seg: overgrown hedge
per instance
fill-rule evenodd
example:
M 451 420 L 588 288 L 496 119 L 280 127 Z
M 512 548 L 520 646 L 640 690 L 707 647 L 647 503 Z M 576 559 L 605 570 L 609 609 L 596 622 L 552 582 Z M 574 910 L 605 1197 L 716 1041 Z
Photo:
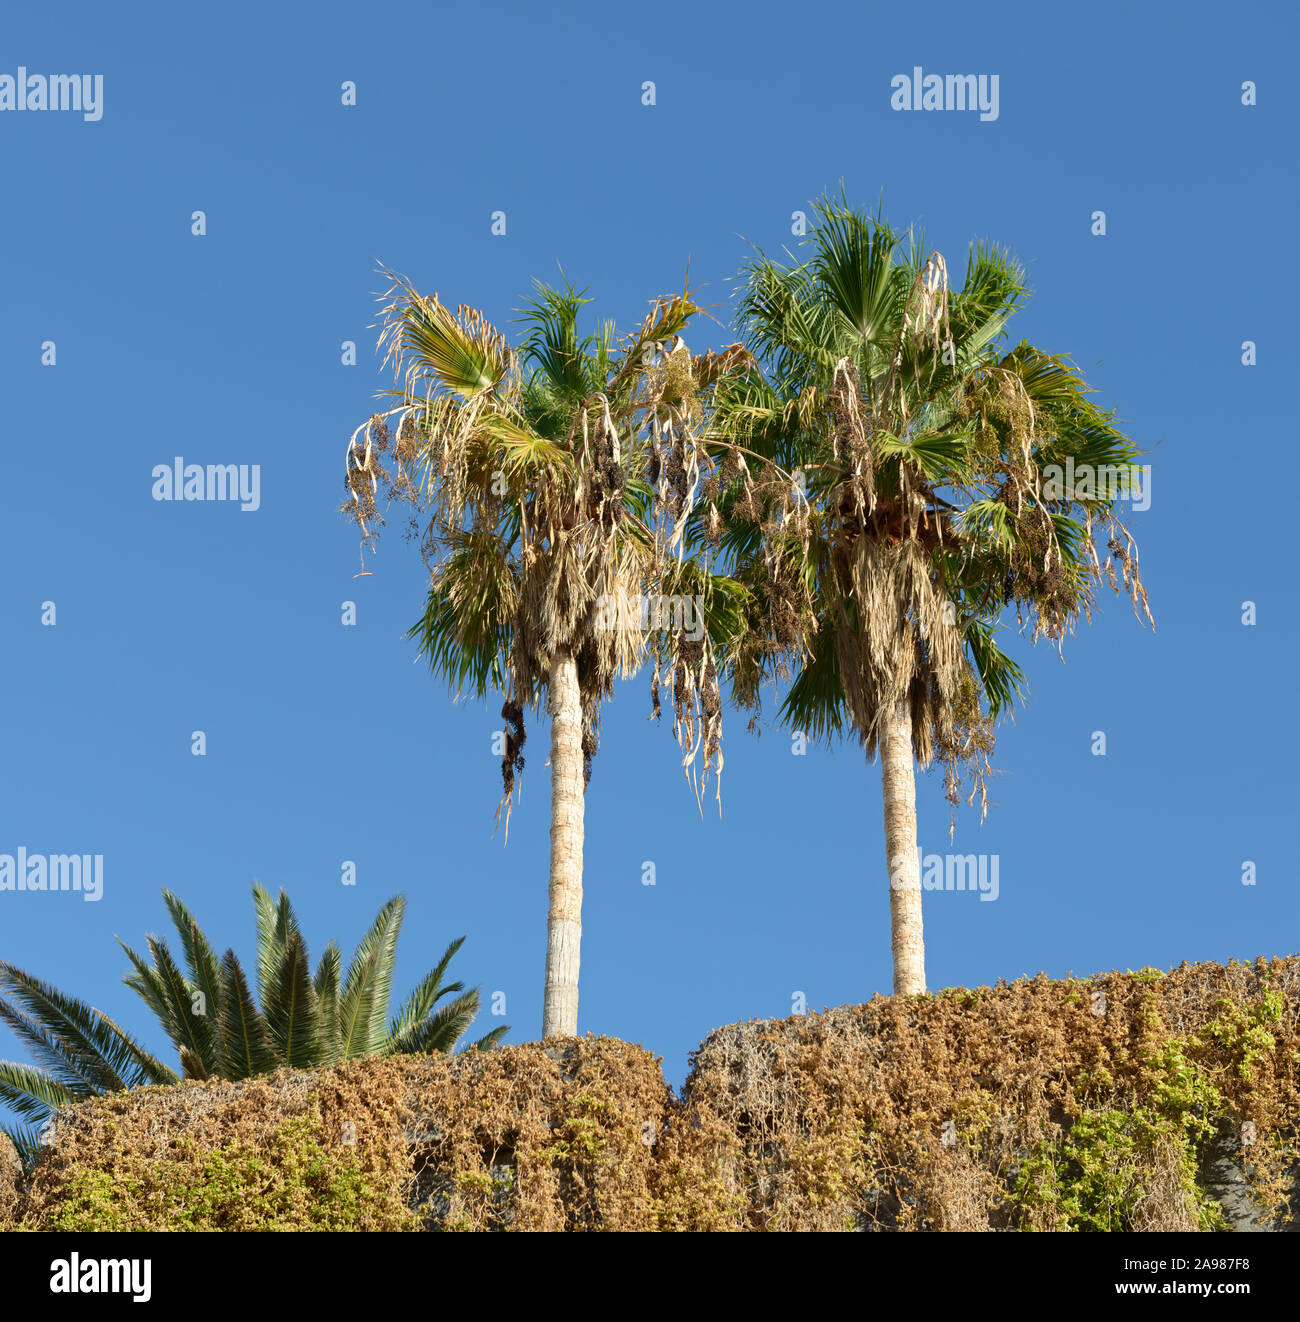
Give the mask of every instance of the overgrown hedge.
M 774 1024 L 758 1022 L 719 1029 L 694 1053 L 686 1109 L 734 1144 L 728 1164 L 743 1200 L 745 1228 L 804 1229 L 1084 1230 L 1229 1228 L 1251 1219 L 1280 1227 L 1296 1207 L 1297 1130 L 1300 1120 L 1300 958 L 1223 966 L 1210 964 L 1056 981 L 1044 977 L 899 1001 L 887 998 Z
M 485 1054 L 366 1060 L 328 1071 L 140 1090 L 87 1102 L 59 1118 L 51 1149 L 25 1179 L 0 1149 L 0 1226 L 25 1229 L 689 1230 L 710 1229 L 1212 1229 L 1254 1221 L 1281 1228 L 1294 1209 L 1300 1103 L 1300 957 L 1056 981 L 1040 978 L 898 1001 L 886 997 L 816 1015 L 732 1025 L 714 1032 L 698 1050 L 681 1100 L 666 1085 L 656 1056 L 613 1038 L 585 1038 L 559 1046 L 513 1045 Z

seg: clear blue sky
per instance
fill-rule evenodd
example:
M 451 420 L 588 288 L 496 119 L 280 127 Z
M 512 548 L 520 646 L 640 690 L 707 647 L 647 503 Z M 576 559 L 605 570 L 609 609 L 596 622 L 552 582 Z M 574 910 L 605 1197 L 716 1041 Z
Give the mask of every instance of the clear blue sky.
M 219 945 L 252 954 L 251 880 L 291 891 L 315 954 L 333 937 L 350 950 L 383 900 L 401 889 L 411 901 L 398 964 L 401 994 L 461 932 L 460 976 L 505 996 L 516 1043 L 540 1031 L 549 798 L 544 721 L 531 722 L 528 765 L 507 845 L 495 834 L 497 705 L 453 704 L 402 637 L 423 604 L 419 554 L 391 526 L 369 578 L 359 578 L 355 530 L 338 515 L 345 443 L 384 382 L 372 349 L 376 261 L 505 322 L 533 278 L 563 269 L 624 326 L 689 272 L 725 323 L 730 276 L 754 243 L 790 244 L 791 213 L 842 180 L 851 199 L 920 226 L 958 272 L 972 236 L 1001 241 L 1025 262 L 1036 295 L 1015 329 L 1051 352 L 1069 351 L 1149 454 L 1152 507 L 1132 516 L 1158 632 L 1114 596 L 1065 649 L 1027 651 L 1032 700 L 1003 731 L 990 819 L 962 812 L 953 849 L 999 856 L 1000 898 L 932 893 L 925 902 L 931 986 L 1296 951 L 1294 658 L 1297 642 L 1292 528 L 1276 496 L 1295 487 L 1295 9 L 1285 5 L 776 5 L 750 2 L 675 6 L 322 4 L 311 7 L 54 4 L 9 10 L 0 39 L 0 73 L 102 73 L 103 114 L 0 112 L 0 397 L 7 472 L 1 547 L 0 852 L 104 854 L 104 899 L 0 893 L 0 952 L 169 1050 L 145 1008 L 120 982 L 127 963 L 115 943 L 166 928 L 160 887 L 178 890 Z M 793 757 L 788 734 L 728 721 L 722 820 L 686 792 L 669 728 L 650 725 L 643 678 L 610 705 L 588 801 L 580 1028 L 645 1043 L 680 1082 L 689 1049 L 725 1022 L 860 1001 L 891 986 L 879 773 L 852 744 Z M 260 509 L 152 500 L 153 466 L 185 461 L 261 465 Z M 891 78 L 913 70 L 999 75 L 999 117 L 890 110 Z M 947 811 L 938 774 L 920 781 L 922 845 L 947 852 Z M 359 365 L 339 364 L 344 340 L 358 343 Z M 339 624 L 344 600 L 357 602 L 357 627 Z M 0 1058 L 26 1058 L 2 1032 Z

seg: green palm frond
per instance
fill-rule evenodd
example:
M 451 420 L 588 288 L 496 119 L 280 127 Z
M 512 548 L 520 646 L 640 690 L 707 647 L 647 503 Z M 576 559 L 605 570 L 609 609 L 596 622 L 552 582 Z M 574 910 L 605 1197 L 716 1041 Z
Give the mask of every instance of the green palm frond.
M 192 986 L 202 995 L 206 1014 L 212 1023 L 219 1021 L 221 1010 L 221 982 L 219 961 L 197 921 L 181 900 L 173 892 L 163 889 L 163 898 L 178 934 Z M 204 1061 L 209 1069 L 216 1067 L 214 1057 Z
M 318 964 L 313 984 L 320 1006 L 323 1058 L 326 1063 L 339 1063 L 341 1056 L 340 1004 L 342 969 L 340 948 L 332 941 L 326 948 Z
M 451 1053 L 477 1015 L 479 1008 L 479 993 L 472 989 L 436 1010 L 403 1036 L 401 1050 L 408 1054 Z
M 522 474 L 526 480 L 535 480 L 539 474 L 548 473 L 555 475 L 562 473 L 569 457 L 563 446 L 506 416 L 494 413 L 483 416 L 479 421 L 479 431 L 497 447 L 501 456 L 504 473 L 513 475 Z
M 294 931 L 281 952 L 279 964 L 263 999 L 263 1013 L 269 1037 L 279 1063 L 292 1068 L 307 1069 L 320 1064 L 323 1053 L 319 1005 L 312 981 L 306 946 L 300 932 Z
M 990 716 L 996 720 L 1003 712 L 1011 709 L 1016 699 L 1026 701 L 1026 677 L 1021 667 L 996 645 L 993 626 L 980 619 L 971 618 L 966 627 L 967 646 L 987 698 Z
M 816 255 L 811 265 L 818 294 L 837 314 L 839 334 L 868 345 L 886 343 L 894 337 L 897 300 L 894 276 L 895 260 L 902 238 L 879 217 L 872 220 L 851 208 L 842 200 L 837 203 L 826 199 L 816 205 L 820 220 L 809 236 Z
M 371 1047 L 369 1028 L 373 1018 L 376 990 L 376 980 L 379 952 L 372 948 L 366 955 L 356 955 L 351 963 L 340 1001 L 339 1014 L 339 1054 L 341 1061 L 369 1054 Z
M 175 1082 L 175 1075 L 156 1060 L 107 1016 L 6 962 L 0 961 L 0 1013 L 14 1026 L 10 1015 L 19 1016 L 25 1012 L 44 1032 L 59 1043 L 65 1062 L 98 1091 L 111 1091 L 145 1082 Z
M 171 1023 L 171 1010 L 163 984 L 155 968 L 133 949 L 117 938 L 119 944 L 132 963 L 135 971 L 123 978 L 124 985 L 136 992 L 146 1003 L 163 1025 L 173 1042 L 177 1041 L 179 1034 Z
M 259 994 L 264 1000 L 268 988 L 280 969 L 283 953 L 292 937 L 299 932 L 298 923 L 287 893 L 282 889 L 277 900 L 273 901 L 267 890 L 255 882 L 252 888 L 257 919 L 258 959 L 257 963 Z
M 470 1049 L 476 1049 L 482 1051 L 487 1051 L 493 1048 L 505 1035 L 509 1030 L 509 1025 L 504 1025 L 490 1031 L 470 1045 Z
M 383 907 L 369 930 L 358 945 L 348 970 L 340 1005 L 340 1038 L 342 1059 L 371 1054 L 379 1049 L 384 1040 L 394 970 L 396 946 L 405 911 L 405 898 L 399 895 L 394 897 Z
M 463 533 L 452 540 L 451 550 L 432 573 L 424 613 L 406 635 L 418 642 L 420 655 L 434 672 L 443 675 L 454 693 L 468 692 L 479 697 L 504 688 L 512 623 L 519 596 L 518 569 L 499 540 L 486 534 Z
M 197 1001 L 196 987 L 185 978 L 176 964 L 166 943 L 159 938 L 148 936 L 147 941 L 168 1012 L 167 1026 L 179 1051 L 183 1053 L 182 1064 L 187 1078 L 206 1078 L 211 1063 L 215 1063 L 215 1028 L 206 1006 Z
M 386 348 L 386 361 L 392 361 L 408 392 L 417 397 L 443 389 L 467 401 L 497 391 L 510 371 L 511 355 L 503 337 L 476 311 L 462 306 L 454 315 L 436 296 L 422 297 L 400 277 L 395 277 L 381 347 Z
M 955 430 L 937 431 L 917 430 L 902 438 L 880 433 L 877 439 L 878 453 L 883 457 L 901 458 L 911 461 L 927 480 L 936 485 L 944 485 L 963 481 L 970 473 L 970 446 L 973 430 L 970 426 Z
M 568 284 L 560 289 L 535 280 L 533 297 L 520 310 L 519 321 L 527 332 L 521 348 L 525 360 L 543 374 L 550 391 L 551 406 L 557 417 L 563 415 L 564 406 L 579 403 L 603 383 L 594 378 L 592 355 L 594 339 L 579 337 L 578 317 L 582 307 L 592 301 Z
M 227 950 L 219 967 L 222 984 L 221 1011 L 218 1026 L 216 1058 L 216 1074 L 227 1080 L 246 1079 L 275 1069 L 278 1063 L 263 1016 L 254 1002 L 242 967 L 233 950 Z
M 29 1172 L 35 1167 L 42 1153 L 41 1132 L 39 1128 L 32 1126 L 14 1126 L 0 1125 L 0 1132 L 8 1137 L 13 1144 L 24 1172 Z
M 462 990 L 463 984 L 456 982 L 444 987 L 442 981 L 451 960 L 467 939 L 463 935 L 449 944 L 439 962 L 414 989 L 400 1010 L 392 1019 L 387 1034 L 392 1051 L 401 1052 L 406 1049 L 403 1043 L 406 1036 L 428 1017 L 438 1000 L 447 995 Z
M 4 1103 L 23 1119 L 38 1125 L 43 1124 L 51 1114 L 83 1099 L 86 1095 L 68 1087 L 45 1072 L 9 1062 L 0 1062 L 0 1102 Z
M 814 280 L 810 267 L 784 268 L 761 256 L 742 270 L 744 279 L 738 309 L 738 321 L 746 342 L 755 359 L 769 363 L 772 382 L 796 394 L 817 371 L 831 373 L 839 356 L 834 335 L 828 332 L 829 308 L 817 298 Z
M 842 686 L 834 631 L 828 627 L 819 631 L 814 640 L 813 649 L 794 678 L 778 710 L 778 718 L 788 729 L 804 731 L 812 739 L 825 740 L 842 733 L 845 723 Z
M 116 1091 L 123 1085 L 122 1080 L 98 1056 L 89 1054 L 64 1034 L 53 1033 L 31 1015 L 11 1005 L 0 1002 L 0 1018 L 27 1048 L 37 1062 L 54 1078 L 81 1097 L 93 1096 L 102 1091 Z

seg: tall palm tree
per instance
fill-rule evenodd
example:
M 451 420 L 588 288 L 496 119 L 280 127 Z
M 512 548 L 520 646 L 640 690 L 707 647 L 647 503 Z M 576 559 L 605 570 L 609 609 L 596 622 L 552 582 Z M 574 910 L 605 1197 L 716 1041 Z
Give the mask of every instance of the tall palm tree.
M 402 895 L 387 902 L 358 946 L 344 977 L 339 947 L 331 942 L 311 975 L 307 948 L 288 896 L 282 890 L 277 900 L 256 883 L 258 1002 L 232 949 L 219 959 L 192 914 L 174 893 L 162 892 L 179 939 L 184 973 L 164 940 L 148 936 L 149 961 L 122 945 L 135 969 L 124 980 L 154 1012 L 179 1055 L 184 1078 L 239 1080 L 284 1067 L 313 1068 L 371 1055 L 451 1053 L 479 1010 L 479 994 L 457 982 L 442 985 L 449 963 L 466 938 L 455 939 L 393 1017 L 389 1017 L 397 945 L 406 905 Z M 38 1150 L 37 1130 L 56 1110 L 92 1096 L 147 1085 L 179 1082 L 175 1074 L 102 1013 L 5 962 L 0 962 L 0 1018 L 26 1043 L 44 1070 L 0 1061 L 0 1099 L 35 1128 L 9 1132 L 25 1161 L 30 1162 Z M 486 1050 L 509 1030 L 502 1025 L 473 1044 Z
M 1100 581 L 1127 589 L 1136 610 L 1147 611 L 1134 542 L 1118 516 L 1119 490 L 1059 477 L 1087 471 L 1130 479 L 1139 451 L 1099 406 L 1074 366 L 1025 342 L 1007 348 L 1005 328 L 1027 295 L 1021 267 L 995 246 L 972 245 L 961 290 L 951 289 L 943 256 L 840 200 L 819 203 L 808 260 L 779 263 L 760 254 L 742 271 L 739 325 L 756 367 L 727 380 L 716 401 L 710 442 L 715 461 L 740 474 L 724 487 L 720 540 L 733 572 L 749 591 L 746 637 L 735 644 L 730 669 L 738 701 L 756 705 L 760 683 L 775 675 L 791 680 L 779 713 L 786 724 L 824 738 L 848 730 L 880 758 L 896 994 L 926 991 L 916 819 L 915 767 L 943 763 L 948 801 L 985 799 L 994 721 L 1023 691 L 1024 673 L 995 640 L 1009 607 L 1032 638 L 1060 643 L 1082 614 L 1090 619 Z
M 551 718 L 551 836 L 543 1037 L 576 1035 L 580 959 L 584 797 L 598 740 L 600 706 L 618 677 L 629 676 L 653 651 L 657 670 L 680 677 L 676 729 L 697 772 L 720 766 L 713 661 L 708 638 L 694 640 L 639 605 L 690 591 L 699 578 L 680 546 L 697 476 L 687 468 L 708 393 L 741 353 L 692 355 L 680 335 L 699 309 L 688 294 L 656 300 L 638 330 L 620 341 L 608 321 L 588 336 L 580 333 L 581 292 L 539 284 L 522 312 L 523 340 L 516 349 L 473 308 L 450 309 L 394 276 L 381 316 L 380 344 L 396 373 L 395 404 L 357 429 L 348 447 L 346 512 L 360 525 L 365 548 L 383 521 L 378 501 L 406 501 L 424 523 L 422 548 L 431 573 L 425 611 L 411 631 L 429 665 L 458 693 L 504 696 L 503 798 L 507 825 L 526 738 L 524 712 L 546 700 Z

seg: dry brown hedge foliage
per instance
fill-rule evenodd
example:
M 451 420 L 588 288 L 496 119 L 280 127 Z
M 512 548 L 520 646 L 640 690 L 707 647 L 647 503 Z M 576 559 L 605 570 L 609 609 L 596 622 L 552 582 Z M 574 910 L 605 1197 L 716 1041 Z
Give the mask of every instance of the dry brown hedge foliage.
M 900 1001 L 885 998 L 824 1013 L 720 1028 L 696 1051 L 682 1101 L 674 1097 L 653 1054 L 613 1038 L 584 1038 L 558 1046 L 518 1045 L 482 1054 L 365 1060 L 327 1071 L 278 1074 L 246 1083 L 190 1083 L 99 1098 L 60 1117 L 53 1145 L 22 1193 L 6 1182 L 0 1151 L 0 1223 L 28 1228 L 303 1228 L 483 1230 L 1190 1228 L 1215 1224 L 1217 1209 L 1196 1185 L 1194 1164 L 1210 1146 L 1250 1135 L 1239 1151 L 1262 1214 L 1282 1219 L 1293 1191 L 1300 1101 L 1300 958 L 1059 981 L 1039 979 Z
M 247 1157 L 266 1163 L 253 1173 L 260 1188 L 276 1185 L 273 1216 L 280 1228 L 339 1228 L 340 1218 L 322 1216 L 311 1200 L 337 1187 L 359 1204 L 348 1224 L 355 1229 L 647 1229 L 708 1223 L 707 1182 L 684 1156 L 692 1136 L 675 1126 L 677 1104 L 653 1054 L 619 1040 L 586 1038 L 557 1047 L 515 1046 L 457 1056 L 375 1058 L 316 1073 L 281 1072 L 249 1083 L 193 1083 L 113 1095 L 77 1107 L 58 1123 L 51 1153 L 38 1166 L 19 1214 L 23 1228 L 173 1229 L 177 1227 L 251 1229 L 257 1222 L 240 1215 L 242 1192 L 223 1199 L 216 1212 L 194 1192 L 216 1175 L 248 1180 Z M 308 1188 L 286 1188 L 281 1174 L 300 1175 L 304 1165 L 321 1168 Z M 304 1121 L 312 1146 L 305 1159 L 298 1146 Z M 295 1143 L 281 1142 L 287 1125 Z
M 887 1228 L 965 1230 L 1074 1228 L 1064 1206 L 1082 1179 L 1085 1204 L 1097 1193 L 1111 1194 L 1126 1213 L 1112 1228 L 1181 1229 L 1206 1225 L 1178 1169 L 1179 1156 L 1217 1142 L 1240 1143 L 1261 1215 L 1283 1218 L 1294 1184 L 1300 1104 L 1300 958 L 1241 965 L 1185 964 L 1172 972 L 1111 973 L 1084 980 L 1036 979 L 904 1000 L 887 999 L 782 1021 L 733 1025 L 716 1031 L 695 1054 L 686 1090 L 686 1114 L 727 1138 L 730 1185 L 741 1195 L 745 1228 L 794 1229 Z M 1081 1133 L 1092 1133 L 1095 1146 L 1080 1146 Z M 1079 1166 L 1096 1162 L 1091 1179 Z
M 19 1181 L 21 1174 L 21 1166 L 17 1152 L 7 1136 L 0 1134 L 0 1228 L 7 1227 L 15 1217 L 20 1202 Z

